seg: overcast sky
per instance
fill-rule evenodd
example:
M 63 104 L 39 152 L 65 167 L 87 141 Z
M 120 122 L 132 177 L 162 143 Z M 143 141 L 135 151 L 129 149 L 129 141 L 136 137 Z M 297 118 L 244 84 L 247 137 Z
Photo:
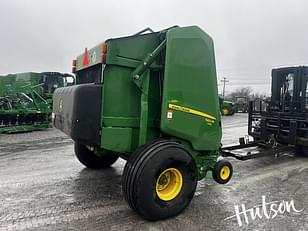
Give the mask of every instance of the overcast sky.
M 226 87 L 227 92 L 240 86 L 251 86 L 258 92 L 268 92 L 270 84 L 270 71 L 272 67 L 292 65 L 308 65 L 308 0 L 190 0 L 157 0 L 153 1 L 141 0 L 118 1 L 114 0 L 87 0 L 0 0 L 0 74 L 34 71 L 52 71 L 71 72 L 71 60 L 84 51 L 85 46 L 90 48 L 110 37 L 117 37 L 132 34 L 148 26 L 155 30 L 159 30 L 174 25 L 185 26 L 190 25 L 198 25 L 213 37 L 215 45 L 216 60 L 219 83 L 224 76 L 230 81 Z

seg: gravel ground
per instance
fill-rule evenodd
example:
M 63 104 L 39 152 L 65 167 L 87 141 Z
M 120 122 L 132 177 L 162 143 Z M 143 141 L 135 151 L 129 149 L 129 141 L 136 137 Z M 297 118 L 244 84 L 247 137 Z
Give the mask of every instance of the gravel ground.
M 83 167 L 75 158 L 73 152 L 73 142 L 62 133 L 54 129 L 44 131 L 0 136 L 0 230 L 151 230 L 277 230 L 308 230 L 308 158 L 294 157 L 293 153 L 287 153 L 279 157 L 272 156 L 243 162 L 230 159 L 234 167 L 234 174 L 232 180 L 226 185 L 220 185 L 216 183 L 209 177 L 199 182 L 195 196 L 189 207 L 177 217 L 157 222 L 144 221 L 131 210 L 122 197 L 121 184 L 121 176 L 125 161 L 119 159 L 111 168 L 104 170 L 90 170 Z M 228 145 L 237 142 L 239 136 L 247 134 L 247 114 L 237 114 L 233 116 L 223 118 L 223 125 L 224 131 L 223 144 Z M 239 208 L 239 212 L 243 212 L 243 205 L 247 209 L 246 220 L 244 212 L 236 217 L 236 208 Z M 251 214 L 259 210 L 260 214 L 253 219 Z M 262 207 L 262 197 L 268 205 Z

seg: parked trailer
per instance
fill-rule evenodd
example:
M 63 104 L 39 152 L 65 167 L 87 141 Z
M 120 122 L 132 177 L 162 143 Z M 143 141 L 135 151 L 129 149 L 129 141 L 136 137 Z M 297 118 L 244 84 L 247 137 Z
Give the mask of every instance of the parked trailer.
M 119 157 L 127 160 L 122 177 L 122 185 L 124 196 L 131 208 L 144 218 L 150 220 L 164 219 L 181 213 L 189 204 L 194 194 L 198 180 L 203 179 L 210 170 L 215 181 L 222 184 L 228 183 L 232 175 L 232 165 L 225 159 L 218 160 L 222 133 L 213 42 L 210 36 L 196 26 L 188 27 L 173 27 L 155 33 L 148 28 L 134 35 L 120 38 L 109 39 L 90 50 L 87 50 L 73 62 L 73 69 L 76 73 L 76 86 L 60 88 L 55 91 L 53 99 L 53 124 L 73 139 L 75 143 L 75 153 L 80 162 L 90 168 L 103 168 L 111 166 Z

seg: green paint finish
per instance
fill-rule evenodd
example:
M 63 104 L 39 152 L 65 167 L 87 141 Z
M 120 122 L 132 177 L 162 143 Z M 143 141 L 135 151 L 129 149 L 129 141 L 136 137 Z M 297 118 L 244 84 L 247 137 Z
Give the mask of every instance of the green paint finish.
M 220 124 L 219 101 L 218 96 L 213 41 L 207 34 L 197 27 L 187 27 L 185 28 L 175 28 L 168 31 L 167 36 L 166 58 L 165 65 L 164 84 L 161 119 L 161 130 L 168 135 L 189 141 L 195 150 L 217 150 L 219 147 L 222 133 Z M 208 122 L 204 117 L 194 114 L 185 112 L 185 110 L 169 110 L 170 103 L 197 111 L 215 117 L 214 121 Z
M 145 34 L 136 36 L 122 37 L 123 38 L 110 39 L 106 41 L 107 45 L 107 64 L 118 65 L 136 68 L 140 63 L 145 58 L 147 54 L 153 51 L 160 43 L 159 39 L 160 35 L 159 33 L 151 33 L 149 34 Z
M 106 58 L 106 64 L 113 65 L 118 65 L 126 67 L 130 67 L 135 68 L 137 66 L 147 53 L 152 52 L 159 43 L 159 33 L 151 33 L 137 36 L 131 36 L 112 39 L 106 40 L 107 47 Z M 77 57 L 76 70 L 79 71 L 86 68 L 90 67 L 102 62 L 102 49 L 103 43 L 101 43 L 96 46 L 90 49 L 85 49 L 85 52 Z M 88 64 L 84 65 L 85 53 L 87 52 L 88 60 Z
M 87 58 L 88 64 L 84 65 L 83 60 L 84 62 L 84 59 L 85 53 L 84 53 L 77 57 L 76 70 L 78 71 L 92 66 L 102 62 L 102 44 L 104 43 L 100 43 L 100 44 L 91 49 L 87 50 L 86 48 L 85 52 L 87 52 L 88 60 Z
M 116 116 L 118 117 L 108 117 L 104 116 L 102 121 L 104 121 L 104 126 L 107 127 L 137 127 L 135 128 L 139 127 L 140 123 L 140 121 L 139 117 L 122 117 Z M 148 120 L 148 127 L 150 128 L 155 127 L 159 127 L 159 121 L 151 118 L 152 119 Z
M 151 65 L 150 69 L 145 72 L 146 80 L 141 90 L 136 86 L 132 80 L 132 73 L 138 65 L 142 64 L 144 58 L 160 44 L 159 33 L 152 33 L 143 35 L 111 39 L 106 41 L 107 44 L 106 65 L 103 70 L 101 82 L 103 83 L 102 116 L 102 126 L 101 147 L 119 151 L 120 149 L 122 154 L 134 151 L 138 146 L 152 139 L 159 137 L 160 134 L 159 129 L 161 101 L 160 87 L 159 85 L 162 66 L 156 62 Z M 123 142 L 115 142 L 113 147 L 112 142 L 105 141 L 106 137 L 103 133 L 105 128 L 128 128 L 133 132 L 124 134 L 122 138 Z M 77 60 L 83 60 L 82 55 Z M 116 134 L 111 137 L 117 137 Z M 130 145 L 126 144 L 130 141 Z M 92 48 L 89 52 L 91 54 Z
M 136 147 L 136 145 L 147 142 L 151 139 L 159 137 L 156 130 L 151 128 L 159 128 L 161 100 L 160 99 L 160 92 L 158 71 L 149 71 L 148 77 L 149 85 L 146 80 L 145 82 L 148 86 L 141 91 L 134 83 L 132 80 L 131 74 L 134 69 L 124 66 L 106 65 L 103 72 L 103 87 L 102 112 L 103 114 L 101 124 L 102 122 L 102 128 L 116 127 L 122 127 L 133 128 L 135 132 L 132 132 L 127 140 L 131 140 L 131 145 L 126 145 L 126 141 L 121 148 L 122 153 L 132 152 Z M 105 146 L 104 135 L 101 135 L 101 147 Z M 115 143 L 115 148 L 119 151 L 119 145 Z
M 111 65 L 105 67 L 104 72 L 103 97 L 103 113 L 103 117 L 124 118 L 135 118 L 139 119 L 140 115 L 140 101 L 141 93 L 131 80 L 130 74 L 132 69 L 125 67 Z
M 191 154 L 195 161 L 198 173 L 198 179 L 200 180 L 206 177 L 207 173 L 212 170 L 220 154 L 220 150 L 205 151 L 201 151 L 201 152 L 196 150 L 192 147 L 190 142 L 185 141 L 181 140 L 180 142 L 185 148 L 187 152 Z M 174 138 L 170 138 L 173 139 L 171 140 L 178 141 L 178 140 Z
M 106 40 L 107 47 L 106 60 L 106 66 L 102 62 L 102 44 L 88 50 L 88 64 L 83 65 L 84 53 L 77 58 L 77 78 L 82 78 L 83 74 L 92 73 L 95 68 L 102 89 L 101 110 L 101 123 L 100 144 L 95 150 L 106 149 L 117 152 L 127 157 L 141 145 L 158 138 L 172 139 L 184 144 L 188 151 L 193 157 L 199 170 L 199 179 L 205 177 L 206 173 L 211 170 L 218 157 L 222 132 L 217 86 L 213 41 L 207 34 L 197 27 L 178 27 L 159 32 L 138 35 Z
M 203 153 L 193 157 L 195 159 L 198 171 L 198 179 L 200 180 L 204 178 L 207 174 L 208 171 L 212 171 L 215 164 L 217 160 L 217 158 L 220 154 L 219 151 L 208 151 L 210 152 Z
M 133 129 L 131 128 L 110 127 L 106 128 L 105 126 L 102 130 L 102 139 L 101 148 L 114 151 L 115 152 L 124 153 L 128 151 L 126 150 L 131 150 L 133 133 Z
M 148 70 L 145 74 L 144 80 L 141 86 L 142 88 L 141 102 L 140 104 L 141 110 L 140 115 L 139 134 L 139 146 L 144 145 L 147 141 L 147 133 L 149 126 L 148 127 L 149 110 L 148 112 L 149 106 L 149 85 L 150 71 Z

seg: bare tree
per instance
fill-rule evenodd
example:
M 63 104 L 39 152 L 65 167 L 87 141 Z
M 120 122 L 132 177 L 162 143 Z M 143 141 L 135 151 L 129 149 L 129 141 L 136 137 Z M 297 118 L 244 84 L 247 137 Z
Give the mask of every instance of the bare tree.
M 264 99 L 268 97 L 268 95 L 267 95 L 263 93 L 264 94 L 257 92 L 255 94 L 254 92 L 251 96 L 251 99 Z
M 229 94 L 226 98 L 227 98 L 234 101 L 236 98 L 237 97 L 243 97 L 250 98 L 252 95 L 253 89 L 250 87 L 241 87 L 243 88 L 238 88 L 234 91 Z
M 242 88 L 238 88 L 226 96 L 225 98 L 234 101 L 236 101 L 236 98 L 240 97 L 244 97 L 250 100 L 257 99 L 264 99 L 269 96 L 266 95 L 258 92 L 253 92 L 253 89 L 250 87 L 240 87 Z

